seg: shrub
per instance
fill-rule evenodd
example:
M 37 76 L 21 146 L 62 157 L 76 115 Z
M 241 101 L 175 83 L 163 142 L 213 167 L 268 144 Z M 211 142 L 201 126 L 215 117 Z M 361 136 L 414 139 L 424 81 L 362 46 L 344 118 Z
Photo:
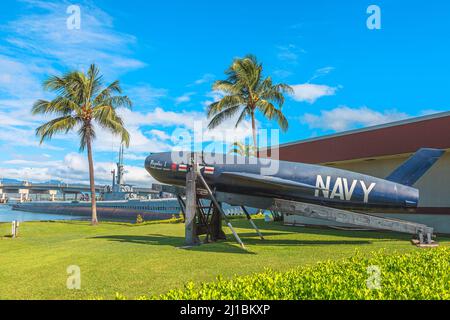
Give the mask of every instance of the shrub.
M 450 299 L 450 248 L 440 248 L 439 249 L 419 250 L 403 255 L 387 255 L 382 252 L 375 253 L 368 257 L 358 254 L 351 258 L 339 261 L 326 261 L 310 267 L 299 268 L 285 272 L 279 272 L 268 270 L 262 273 L 225 280 L 220 277 L 214 282 L 204 283 L 197 285 L 191 282 L 185 285 L 184 289 L 172 290 L 165 294 L 153 297 L 153 299 L 175 300 L 239 300 L 248 299 L 279 300 L 328 299 L 336 300 L 371 299 Z M 368 271 L 373 266 L 380 270 L 380 289 L 370 289 L 367 284 L 370 279 L 371 275 Z
M 184 219 L 182 218 L 177 218 L 176 216 L 172 216 L 170 219 L 162 220 L 152 220 L 144 221 L 140 223 L 132 224 L 130 226 L 134 227 L 150 225 L 163 224 L 173 224 L 184 223 Z
M 136 222 L 136 224 L 142 224 L 144 221 L 143 217 L 141 217 L 143 216 L 139 214 L 137 217 Z

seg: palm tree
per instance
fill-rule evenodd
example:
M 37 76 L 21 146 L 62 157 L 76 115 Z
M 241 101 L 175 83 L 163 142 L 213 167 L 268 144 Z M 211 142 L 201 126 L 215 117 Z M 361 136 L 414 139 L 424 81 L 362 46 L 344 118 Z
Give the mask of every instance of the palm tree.
M 248 145 L 246 145 L 240 142 L 234 142 L 231 147 L 229 151 L 229 154 L 239 154 L 237 155 L 248 157 L 257 155 L 256 154 L 255 150 L 256 151 L 254 146 Z
M 91 65 L 87 73 L 76 71 L 69 72 L 61 77 L 55 76 L 49 77 L 43 84 L 45 90 L 56 93 L 56 97 L 52 101 L 40 100 L 36 101 L 32 109 L 33 114 L 53 115 L 57 117 L 36 129 L 36 134 L 40 139 L 40 143 L 50 139 L 57 133 L 67 133 L 76 129 L 80 140 L 80 152 L 87 149 L 91 193 L 92 225 L 98 224 L 95 194 L 94 169 L 92 147 L 92 143 L 96 136 L 95 126 L 108 130 L 121 137 L 122 143 L 128 146 L 130 140 L 128 131 L 124 127 L 123 121 L 116 111 L 119 107 L 131 108 L 132 104 L 128 96 L 123 96 L 119 81 L 115 81 L 105 87 L 103 83 L 103 78 L 95 65 Z
M 259 158 L 259 148 L 257 142 L 257 133 L 255 113 L 258 109 L 262 113 L 264 117 L 270 120 L 276 120 L 283 131 L 288 130 L 288 122 L 281 110 L 285 100 L 284 93 L 293 93 L 293 89 L 288 84 L 273 84 L 271 77 L 263 78 L 263 68 L 254 55 L 247 55 L 246 57 L 235 59 L 229 69 L 224 72 L 229 77 L 225 80 L 216 81 L 213 85 L 213 90 L 219 91 L 225 94 L 220 100 L 211 104 L 208 109 L 209 129 L 214 129 L 228 119 L 232 118 L 237 115 L 239 116 L 235 125 L 236 127 L 248 116 L 250 116 L 252 123 L 253 145 L 255 146 L 257 155 Z

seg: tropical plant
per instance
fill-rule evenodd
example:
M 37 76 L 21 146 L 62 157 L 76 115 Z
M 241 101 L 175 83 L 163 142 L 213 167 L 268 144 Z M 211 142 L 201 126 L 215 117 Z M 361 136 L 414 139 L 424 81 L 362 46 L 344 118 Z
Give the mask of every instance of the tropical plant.
M 227 80 L 218 80 L 213 85 L 213 90 L 224 93 L 224 95 L 220 100 L 213 103 L 208 107 L 209 129 L 213 129 L 217 127 L 225 121 L 238 115 L 236 127 L 248 116 L 251 118 L 252 127 L 253 143 L 256 149 L 257 156 L 259 156 L 259 150 L 257 141 L 256 112 L 258 110 L 262 113 L 264 117 L 270 120 L 276 120 L 283 131 L 288 130 L 288 122 L 282 111 L 282 107 L 285 101 L 284 93 L 293 93 L 293 89 L 288 84 L 273 84 L 271 77 L 263 78 L 263 68 L 262 64 L 258 62 L 256 57 L 252 55 L 247 55 L 246 57 L 235 59 L 230 67 L 224 72 L 227 76 Z
M 256 155 L 256 151 L 254 146 L 244 144 L 240 142 L 234 142 L 231 147 L 229 151 L 229 154 L 238 154 L 238 155 L 247 157 L 254 156 Z
M 76 130 L 80 139 L 80 153 L 87 149 L 91 195 L 92 225 L 98 224 L 96 205 L 92 143 L 96 136 L 96 127 L 105 129 L 120 137 L 124 145 L 128 146 L 130 139 L 129 134 L 125 127 L 122 119 L 117 113 L 118 107 L 131 108 L 132 103 L 127 96 L 122 96 L 122 88 L 117 80 L 105 87 L 102 76 L 99 71 L 98 67 L 92 64 L 86 74 L 79 71 L 72 71 L 60 76 L 50 76 L 43 84 L 45 90 L 56 93 L 56 97 L 52 101 L 39 100 L 34 103 L 32 110 L 32 114 L 52 115 L 56 117 L 36 129 L 36 134 L 40 139 L 41 144 L 46 140 L 50 140 L 55 134 L 66 133 Z
M 276 271 L 270 270 L 245 276 L 237 276 L 231 279 L 220 277 L 214 282 L 192 283 L 187 283 L 183 289 L 174 289 L 165 294 L 139 298 L 166 300 L 414 300 L 450 300 L 450 249 L 446 247 L 428 250 L 419 250 L 404 254 L 388 255 L 382 251 L 374 253 L 369 256 L 359 253 L 348 259 L 343 260 L 322 262 L 315 265 L 293 269 L 286 271 Z
M 142 215 L 138 214 L 136 220 L 136 224 L 140 224 L 144 223 L 144 219 L 143 219 Z

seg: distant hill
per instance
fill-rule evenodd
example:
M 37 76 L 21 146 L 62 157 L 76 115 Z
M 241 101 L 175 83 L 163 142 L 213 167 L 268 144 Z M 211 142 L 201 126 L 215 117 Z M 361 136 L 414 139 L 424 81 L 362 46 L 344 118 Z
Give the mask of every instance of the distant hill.
M 9 184 L 20 184 L 24 181 L 22 180 L 13 179 L 5 178 L 1 178 L 0 181 L 0 183 Z M 43 182 L 39 182 L 39 184 L 60 184 L 64 182 L 57 180 L 48 180 L 50 181 Z M 34 182 L 32 181 L 28 181 L 32 183 Z
M 63 184 L 63 181 L 57 180 L 50 180 L 46 182 L 43 182 L 43 184 Z
M 15 179 L 2 178 L 1 180 L 0 178 L 0 182 L 3 183 L 15 183 L 13 184 L 17 183 L 21 183 L 23 182 Z

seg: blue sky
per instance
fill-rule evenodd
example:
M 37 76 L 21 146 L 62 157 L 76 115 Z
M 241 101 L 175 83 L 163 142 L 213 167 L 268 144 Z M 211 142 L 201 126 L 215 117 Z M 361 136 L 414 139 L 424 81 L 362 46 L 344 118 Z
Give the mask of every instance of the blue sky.
M 46 118 L 30 116 L 29 110 L 35 99 L 53 97 L 42 91 L 40 83 L 48 76 L 75 69 L 85 70 L 92 61 L 99 65 L 107 81 L 118 79 L 134 103 L 134 110 L 122 112 L 132 136 L 132 143 L 126 155 L 129 182 L 144 185 L 152 181 L 143 168 L 143 160 L 148 153 L 168 150 L 173 146 L 172 135 L 180 130 L 192 132 L 194 120 L 206 125 L 205 106 L 221 96 L 210 88 L 214 80 L 225 78 L 223 73 L 235 57 L 241 57 L 249 53 L 255 54 L 264 66 L 265 74 L 295 87 L 295 94 L 288 98 L 283 109 L 290 122 L 290 130 L 280 136 L 281 143 L 448 110 L 450 103 L 450 47 L 448 39 L 450 28 L 450 4 L 446 1 L 331 1 L 174 1 L 81 1 L 77 2 L 28 0 L 20 1 L 6 1 L 0 2 L 0 145 L 0 177 L 39 180 L 60 179 L 68 182 L 85 180 L 87 176 L 85 155 L 79 154 L 76 135 L 60 136 L 40 147 L 33 131 Z M 100 132 L 95 147 L 97 182 L 108 182 L 119 141 L 106 132 Z M 367 9 L 373 3 L 381 8 L 381 30 L 369 30 L 366 25 Z M 81 10 L 81 30 L 67 30 L 67 6 L 77 4 Z M 258 117 L 258 126 L 266 128 L 276 128 L 275 124 Z M 237 134 L 242 140 L 248 135 L 248 121 Z M 231 120 L 221 129 L 232 128 Z

